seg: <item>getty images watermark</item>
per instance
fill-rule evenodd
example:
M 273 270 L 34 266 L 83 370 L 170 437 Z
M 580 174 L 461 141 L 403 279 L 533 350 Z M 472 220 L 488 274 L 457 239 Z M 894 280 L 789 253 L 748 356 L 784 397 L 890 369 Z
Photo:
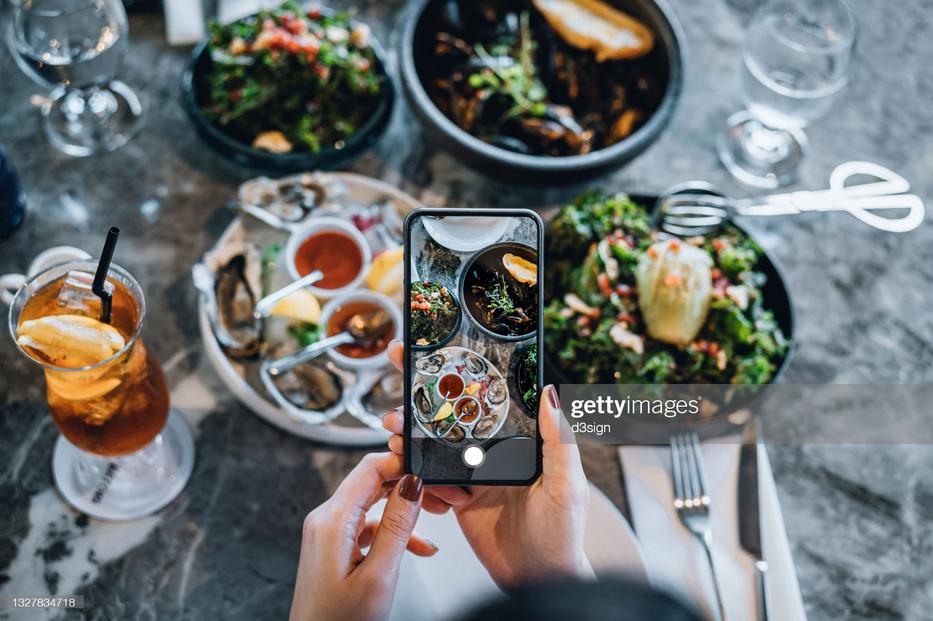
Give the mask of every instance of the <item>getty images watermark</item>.
M 759 386 L 709 385 L 678 385 L 674 386 L 561 384 L 559 388 L 560 398 L 568 424 L 562 430 L 562 441 L 590 441 L 611 444 L 666 444 L 672 434 L 689 428 L 700 430 L 707 437 L 716 437 L 728 442 L 738 440 L 743 425 L 753 415 L 758 417 L 768 442 L 787 444 L 868 444 L 933 443 L 933 384 L 857 384 L 780 384 Z

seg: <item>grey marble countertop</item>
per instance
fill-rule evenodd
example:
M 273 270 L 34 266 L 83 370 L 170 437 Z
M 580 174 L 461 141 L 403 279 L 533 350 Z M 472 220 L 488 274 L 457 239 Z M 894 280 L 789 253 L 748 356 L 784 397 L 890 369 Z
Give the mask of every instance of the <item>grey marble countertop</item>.
M 155 516 L 125 524 L 106 524 L 75 514 L 62 503 L 51 484 L 50 455 L 56 433 L 45 406 L 43 385 L 36 368 L 20 357 L 7 337 L 0 343 L 0 596 L 83 593 L 94 605 L 85 616 L 92 619 L 219 618 L 285 618 L 289 605 L 303 514 L 327 497 L 361 453 L 321 446 L 284 434 L 251 414 L 228 395 L 201 355 L 189 268 L 232 217 L 223 207 L 249 173 L 221 160 L 196 136 L 179 103 L 179 78 L 189 49 L 165 47 L 161 17 L 137 14 L 131 18 L 132 39 L 121 77 L 140 91 L 149 115 L 144 132 L 117 153 L 79 160 L 63 156 L 45 144 L 30 96 L 40 91 L 19 72 L 4 49 L 0 66 L 3 81 L 0 133 L 30 195 L 30 212 L 21 230 L 0 245 L 0 272 L 22 271 L 36 251 L 62 243 L 99 249 L 107 226 L 117 223 L 123 231 L 116 259 L 138 277 L 148 294 L 148 346 L 162 360 L 177 395 L 197 395 L 190 403 L 175 401 L 197 427 L 197 461 L 190 485 L 176 501 Z M 930 619 L 933 607 L 933 446 L 770 446 L 770 452 L 805 605 L 812 619 Z M 857 383 L 929 383 L 933 378 L 933 227 L 928 223 L 907 236 L 882 235 L 839 213 L 748 224 L 782 264 L 797 308 L 797 348 L 786 381 Z M 431 147 L 407 106 L 400 105 L 381 144 L 354 165 L 352 170 L 387 180 L 432 206 L 556 206 L 589 187 L 650 192 L 685 179 L 704 178 L 738 194 L 747 191 L 731 182 L 714 155 L 714 128 L 739 105 L 739 44 L 753 0 L 673 1 L 687 35 L 688 66 L 684 95 L 672 123 L 657 143 L 629 167 L 601 180 L 564 188 L 523 188 L 492 182 Z M 854 77 L 843 102 L 809 131 L 813 148 L 797 187 L 821 188 L 835 164 L 850 159 L 870 159 L 900 171 L 929 202 L 933 199 L 933 69 L 933 1 L 887 3 L 852 0 L 861 25 Z M 615 453 L 608 447 L 586 447 L 585 464 L 592 479 L 621 506 L 623 497 Z M 398 44 L 402 2 L 361 2 L 361 13 L 390 48 Z

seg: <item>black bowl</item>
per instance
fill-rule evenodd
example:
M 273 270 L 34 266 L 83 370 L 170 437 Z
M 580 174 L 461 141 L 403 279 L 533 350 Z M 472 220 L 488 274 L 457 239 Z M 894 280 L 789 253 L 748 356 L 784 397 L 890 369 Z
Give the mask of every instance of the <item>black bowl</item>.
M 421 352 L 430 351 L 446 346 L 456 335 L 459 331 L 460 326 L 462 322 L 462 307 L 454 292 L 449 289 L 447 290 L 453 301 L 456 312 L 455 318 L 447 335 L 436 343 L 425 345 L 418 345 L 412 342 L 410 346 L 412 350 Z
M 795 347 L 794 333 L 795 315 L 793 304 L 781 270 L 766 250 L 762 249 L 762 254 L 756 267 L 760 271 L 768 278 L 762 291 L 764 306 L 772 311 L 776 322 L 790 343 L 769 383 L 779 383 L 784 374 Z M 735 425 L 730 419 L 730 414 L 754 403 L 755 394 L 752 390 L 750 398 L 740 397 L 700 426 L 697 431 L 703 438 L 718 437 L 735 431 Z M 545 355 L 543 360 L 545 383 L 557 385 L 574 383 L 563 373 L 558 362 L 553 355 Z M 679 418 L 658 425 L 659 432 L 658 439 L 665 438 L 670 434 L 682 431 L 691 423 L 682 423 Z M 655 208 L 658 196 L 631 194 L 632 201 L 651 209 Z M 734 222 L 731 224 L 754 240 L 752 235 L 740 225 Z
M 509 367 L 508 381 L 514 394 L 518 395 L 515 399 L 522 411 L 529 417 L 536 418 L 538 414 L 537 408 L 533 408 L 526 403 L 523 398 L 524 390 L 528 388 L 537 388 L 537 386 L 523 386 L 521 380 L 526 352 L 536 343 L 532 342 L 520 345 L 514 349 L 510 357 L 509 363 Z M 539 371 L 536 367 L 535 372 Z
M 431 138 L 472 167 L 496 177 L 518 182 L 571 183 L 618 168 L 634 159 L 655 141 L 671 119 L 682 90 L 684 59 L 680 41 L 685 40 L 680 26 L 665 0 L 606 0 L 644 22 L 656 34 L 656 44 L 649 56 L 662 73 L 666 73 L 666 85 L 659 106 L 644 124 L 624 140 L 588 154 L 562 157 L 527 155 L 496 147 L 475 137 L 455 124 L 436 106 L 424 88 L 420 74 L 421 66 L 430 49 L 438 24 L 430 23 L 428 9 L 442 0 L 418 0 L 406 20 L 401 43 L 400 68 L 403 89 L 409 102 Z
M 537 264 L 538 253 L 531 246 L 515 242 L 503 242 L 486 247 L 472 256 L 465 265 L 461 273 L 459 285 L 460 300 L 463 311 L 480 331 L 493 338 L 501 341 L 512 342 L 521 341 L 533 337 L 537 329 L 536 325 L 529 333 L 514 335 L 509 335 L 496 332 L 484 324 L 481 318 L 476 315 L 473 307 L 476 297 L 472 292 L 467 293 L 467 282 L 473 267 L 479 259 L 491 254 L 500 255 L 510 252 L 520 256 Z M 538 316 L 538 321 L 542 320 Z
M 395 100 L 395 90 L 388 71 L 385 51 L 372 35 L 369 41 L 376 60 L 376 70 L 384 79 L 381 99 L 369 119 L 353 134 L 347 138 L 342 148 L 326 147 L 314 154 L 308 151 L 278 154 L 255 148 L 228 133 L 212 121 L 204 112 L 201 104 L 207 100 L 207 87 L 205 78 L 212 62 L 208 46 L 208 39 L 202 40 L 194 49 L 182 76 L 182 103 L 189 117 L 200 135 L 215 151 L 241 165 L 254 169 L 275 174 L 283 174 L 313 170 L 329 170 L 339 168 L 349 164 L 377 142 L 384 132 L 389 121 Z

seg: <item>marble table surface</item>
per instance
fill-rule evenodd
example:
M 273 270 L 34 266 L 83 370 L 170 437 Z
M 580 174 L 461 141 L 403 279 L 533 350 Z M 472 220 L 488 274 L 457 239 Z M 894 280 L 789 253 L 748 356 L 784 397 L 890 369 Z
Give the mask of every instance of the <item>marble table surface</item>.
M 197 428 L 197 461 L 190 485 L 178 499 L 157 515 L 126 524 L 105 524 L 77 514 L 64 505 L 51 485 L 50 456 L 56 433 L 44 403 L 44 389 L 36 368 L 20 357 L 7 337 L 0 343 L 0 596 L 80 593 L 95 603 L 80 619 L 285 618 L 289 606 L 302 516 L 331 492 L 361 453 L 309 443 L 281 432 L 252 415 L 225 392 L 201 354 L 189 268 L 232 217 L 223 206 L 251 173 L 220 160 L 195 134 L 180 105 L 179 80 L 189 49 L 166 47 L 159 15 L 132 15 L 130 50 L 120 76 L 140 91 L 149 115 L 145 131 L 119 152 L 78 160 L 57 153 L 44 142 L 30 96 L 41 91 L 18 71 L 5 49 L 1 58 L 0 132 L 31 199 L 27 221 L 11 239 L 0 242 L 0 273 L 23 270 L 37 251 L 59 243 L 99 248 L 108 225 L 118 224 L 123 232 L 116 259 L 138 277 L 148 294 L 147 344 L 166 366 L 177 404 Z M 930 619 L 933 604 L 933 446 L 786 445 L 769 449 L 805 605 L 811 619 Z M 752 222 L 749 227 L 782 264 L 797 308 L 797 350 L 785 379 L 790 382 L 929 383 L 933 378 L 933 314 L 929 309 L 933 275 L 933 227 L 928 223 L 905 237 L 878 233 L 841 214 Z M 687 36 L 687 77 L 683 99 L 666 133 L 636 163 L 600 180 L 561 188 L 511 186 L 481 177 L 430 145 L 407 106 L 400 105 L 382 142 L 351 169 L 389 181 L 432 206 L 556 207 L 587 188 L 652 192 L 688 178 L 704 178 L 738 194 L 748 191 L 731 182 L 714 155 L 714 129 L 741 104 L 739 45 L 754 0 L 673 0 Z M 905 174 L 929 203 L 933 198 L 933 68 L 933 1 L 887 3 L 852 0 L 861 25 L 853 80 L 842 103 L 809 131 L 813 149 L 796 187 L 821 188 L 835 163 L 868 158 Z M 618 464 L 611 447 L 584 447 L 585 464 L 591 479 L 622 507 L 624 503 Z M 387 47 L 396 47 L 404 14 L 402 1 L 357 2 Z

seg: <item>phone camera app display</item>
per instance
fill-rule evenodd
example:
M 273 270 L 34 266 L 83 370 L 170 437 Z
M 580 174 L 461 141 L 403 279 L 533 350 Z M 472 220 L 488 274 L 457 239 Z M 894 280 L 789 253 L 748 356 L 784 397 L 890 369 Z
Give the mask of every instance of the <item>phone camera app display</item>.
M 409 229 L 410 256 L 408 326 L 412 466 L 427 479 L 449 480 L 488 479 L 494 480 L 523 479 L 534 474 L 539 384 L 538 352 L 540 299 L 539 282 L 539 221 L 531 216 L 454 216 L 420 215 L 414 218 Z

